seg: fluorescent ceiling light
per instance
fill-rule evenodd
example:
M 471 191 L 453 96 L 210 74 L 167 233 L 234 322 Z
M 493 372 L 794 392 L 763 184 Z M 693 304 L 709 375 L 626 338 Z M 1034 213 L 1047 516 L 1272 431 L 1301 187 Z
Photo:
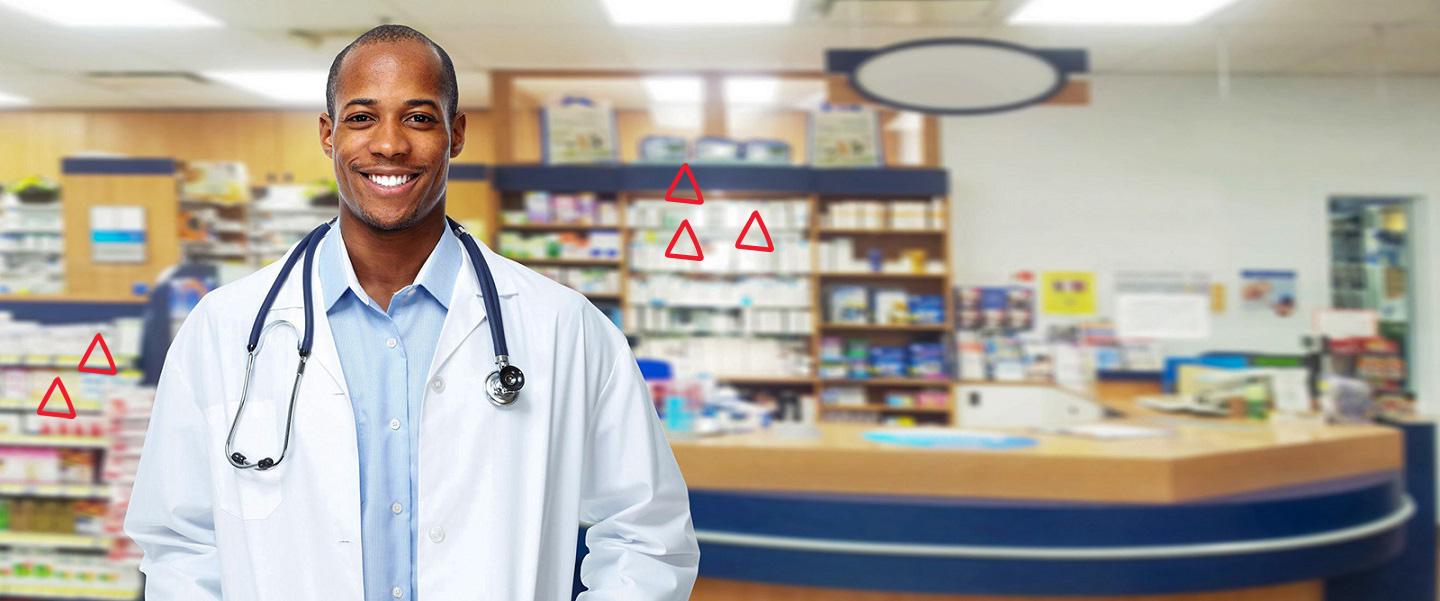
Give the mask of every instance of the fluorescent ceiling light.
M 227 71 L 225 72 L 204 72 L 204 76 L 278 101 L 294 104 L 323 105 L 328 71 Z
M 669 130 L 692 131 L 701 129 L 702 116 L 700 106 L 670 105 L 651 107 L 650 112 L 655 125 L 660 128 Z
M 1031 0 L 1008 20 L 1012 24 L 1077 25 L 1179 25 L 1197 22 L 1237 0 Z
M 774 101 L 778 93 L 779 82 L 777 78 L 771 77 L 729 77 L 724 81 L 724 91 L 726 103 L 731 104 L 768 104 Z
M 642 81 L 651 100 L 656 103 L 699 103 L 702 99 L 702 83 L 699 77 L 673 76 L 661 76 L 657 77 L 645 77 Z
M 0 106 L 19 106 L 28 105 L 32 102 L 27 98 L 22 97 L 0 92 Z
M 219 27 L 223 24 L 211 17 L 175 0 L 0 0 L 0 4 L 56 24 L 75 27 L 140 28 Z
M 602 0 L 613 24 L 619 25 L 767 25 L 788 24 L 794 20 L 796 0 Z

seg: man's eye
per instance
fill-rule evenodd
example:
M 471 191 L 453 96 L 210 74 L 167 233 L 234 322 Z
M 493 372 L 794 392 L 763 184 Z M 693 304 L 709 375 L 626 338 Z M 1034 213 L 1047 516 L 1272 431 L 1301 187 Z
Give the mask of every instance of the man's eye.
M 416 114 L 411 116 L 412 119 L 416 119 L 420 122 L 436 122 L 436 119 L 428 115 L 422 114 Z
M 370 119 L 369 115 L 361 114 L 349 116 L 346 120 L 348 122 L 357 122 L 361 120 L 368 120 Z

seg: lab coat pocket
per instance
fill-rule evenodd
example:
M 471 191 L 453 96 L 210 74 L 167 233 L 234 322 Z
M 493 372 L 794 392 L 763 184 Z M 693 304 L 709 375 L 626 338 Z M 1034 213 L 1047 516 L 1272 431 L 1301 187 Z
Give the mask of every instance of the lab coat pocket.
M 234 468 L 226 458 L 224 446 L 239 401 L 220 406 L 212 406 L 206 412 L 217 448 L 212 452 L 212 477 L 216 506 L 227 513 L 246 520 L 264 519 L 272 514 L 283 498 L 282 479 L 288 460 L 268 471 Z M 282 423 L 277 414 L 277 404 L 269 399 L 252 398 L 247 401 L 245 412 L 235 436 L 233 450 L 244 455 L 252 463 L 267 457 L 279 459 L 283 441 Z

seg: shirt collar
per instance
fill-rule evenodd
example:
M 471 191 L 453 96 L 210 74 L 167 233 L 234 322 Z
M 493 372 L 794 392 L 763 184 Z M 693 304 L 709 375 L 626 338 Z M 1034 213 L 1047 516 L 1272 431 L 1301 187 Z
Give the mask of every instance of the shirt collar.
M 324 306 L 327 312 L 333 309 L 348 290 L 361 302 L 371 306 L 371 300 L 359 283 L 345 246 L 343 230 L 338 224 L 331 232 L 339 235 L 327 235 L 325 242 L 318 251 L 319 275 L 321 282 Z M 414 284 L 427 292 L 448 310 L 461 262 L 460 242 L 450 228 L 446 226 L 441 237 L 416 276 Z

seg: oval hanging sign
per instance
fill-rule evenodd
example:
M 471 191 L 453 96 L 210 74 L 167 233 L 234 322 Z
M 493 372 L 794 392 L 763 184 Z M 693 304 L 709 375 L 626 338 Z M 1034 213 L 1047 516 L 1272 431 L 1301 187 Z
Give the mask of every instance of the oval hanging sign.
M 936 114 L 967 115 L 995 113 L 1019 109 L 1046 101 L 1064 89 L 1071 73 L 1084 72 L 1088 67 L 1084 50 L 1040 50 L 1002 41 L 971 38 L 942 38 L 911 41 L 873 51 L 857 50 L 831 50 L 827 56 L 827 71 L 848 73 L 852 88 L 871 101 L 907 110 Z

